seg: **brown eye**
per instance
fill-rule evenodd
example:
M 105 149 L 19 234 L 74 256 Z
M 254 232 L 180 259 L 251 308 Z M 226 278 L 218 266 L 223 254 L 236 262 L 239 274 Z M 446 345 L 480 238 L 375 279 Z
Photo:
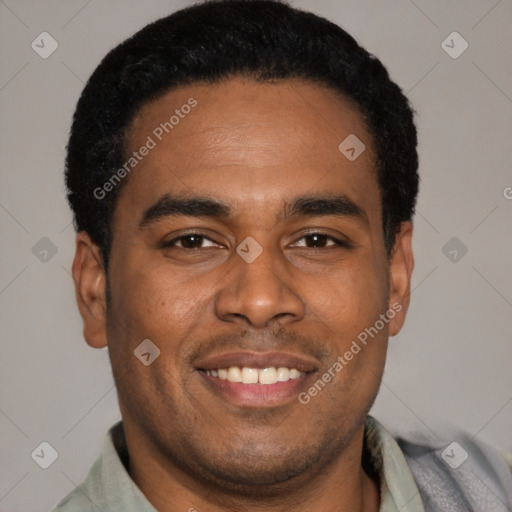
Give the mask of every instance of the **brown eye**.
M 183 235 L 172 240 L 164 243 L 164 247 L 178 247 L 184 249 L 194 250 L 206 247 L 211 247 L 216 245 L 215 242 L 204 235 L 191 233 L 189 234 Z M 210 245 L 203 245 L 205 241 L 210 242 Z
M 297 246 L 309 248 L 324 248 L 334 246 L 339 246 L 346 247 L 347 243 L 332 236 L 322 233 L 312 233 L 301 237 L 295 245 Z M 303 240 L 306 241 L 304 245 L 298 243 Z
M 304 237 L 307 241 L 311 242 L 310 243 L 309 247 L 325 247 L 330 237 L 320 234 L 313 234 L 305 237 Z

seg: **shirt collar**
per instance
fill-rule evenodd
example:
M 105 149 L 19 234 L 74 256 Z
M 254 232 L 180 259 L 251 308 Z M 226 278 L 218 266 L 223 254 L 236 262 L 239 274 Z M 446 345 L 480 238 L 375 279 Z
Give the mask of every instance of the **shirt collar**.
M 378 474 L 380 482 L 380 488 L 381 504 L 379 512 L 425 512 L 419 491 L 405 458 L 400 448 L 389 432 L 372 416 L 368 416 L 365 423 L 364 444 L 364 454 L 368 456 L 367 464 Z
M 120 421 L 109 429 L 106 435 L 101 455 L 98 461 L 99 478 L 103 485 L 98 487 L 98 500 L 106 505 L 105 509 L 114 512 L 157 512 L 139 488 L 133 481 L 128 472 L 129 456 L 122 422 Z M 99 505 L 100 510 L 104 509 Z

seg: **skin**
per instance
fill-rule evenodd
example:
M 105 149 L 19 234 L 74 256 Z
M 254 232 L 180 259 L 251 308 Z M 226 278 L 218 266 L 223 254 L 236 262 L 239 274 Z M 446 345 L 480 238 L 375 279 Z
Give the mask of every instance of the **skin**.
M 376 396 L 384 368 L 388 337 L 397 334 L 404 322 L 408 304 L 413 263 L 411 222 L 402 223 L 391 258 L 387 257 L 383 240 L 380 190 L 377 184 L 373 143 L 358 111 L 332 90 L 300 80 L 258 84 L 250 79 L 234 78 L 215 85 L 191 85 L 170 91 L 141 109 L 128 132 L 128 154 L 140 147 L 159 124 L 193 96 L 199 104 L 135 167 L 121 191 L 114 218 L 114 236 L 108 274 L 111 298 L 107 308 L 105 275 L 100 252 L 87 233 L 78 233 L 73 271 L 79 308 L 84 322 L 84 337 L 90 346 L 109 350 L 130 457 L 129 474 L 155 508 L 162 512 L 194 508 L 199 511 L 255 511 L 316 510 L 337 512 L 378 511 L 379 483 L 368 476 L 361 466 L 364 420 Z M 319 378 L 364 330 L 397 302 L 403 309 L 305 406 L 295 399 L 282 406 L 259 408 L 234 406 L 210 390 L 192 364 L 198 356 L 235 350 L 283 350 L 317 359 Z M 230 205 L 230 215 L 226 218 L 166 216 L 140 227 L 141 216 L 165 194 L 209 197 Z M 285 204 L 302 195 L 328 197 L 345 194 L 364 211 L 364 217 L 321 215 L 286 217 Z M 132 352 L 145 339 L 150 339 L 162 352 L 152 365 L 144 367 Z M 352 163 L 337 148 L 351 132 L 364 142 L 366 150 Z M 263 253 L 250 265 L 236 253 L 236 247 L 249 235 L 261 245 Z M 192 230 L 213 239 L 174 246 L 161 245 Z M 349 242 L 350 247 L 340 246 L 328 238 L 310 238 L 317 231 Z

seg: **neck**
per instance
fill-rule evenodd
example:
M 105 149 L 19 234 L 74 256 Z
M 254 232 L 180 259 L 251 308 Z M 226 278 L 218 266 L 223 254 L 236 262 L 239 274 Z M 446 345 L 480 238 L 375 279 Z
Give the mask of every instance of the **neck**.
M 379 490 L 379 482 L 371 478 L 363 469 L 361 462 L 363 443 L 363 426 L 358 430 L 349 444 L 328 467 L 315 468 L 285 483 L 263 489 L 251 489 L 233 489 L 206 481 L 179 468 L 165 457 L 142 435 L 128 423 L 125 427 L 126 440 L 130 456 L 129 473 L 132 479 L 155 508 L 160 512 L 174 512 L 180 510 L 203 512 L 233 512 L 241 510 L 248 512 L 279 512 L 296 509 L 313 510 L 321 510 L 325 512 L 377 512 L 380 505 Z

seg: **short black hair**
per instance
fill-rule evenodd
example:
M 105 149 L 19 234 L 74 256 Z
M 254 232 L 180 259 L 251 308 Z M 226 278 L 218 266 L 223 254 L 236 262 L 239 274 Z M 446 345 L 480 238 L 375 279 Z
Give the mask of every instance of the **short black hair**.
M 108 53 L 90 77 L 79 99 L 73 119 L 67 150 L 65 174 L 69 202 L 74 214 L 74 222 L 76 231 L 86 231 L 100 248 L 106 269 L 112 241 L 113 215 L 117 199 L 126 179 L 113 188 L 111 192 L 98 196 L 97 192 L 126 161 L 125 135 L 137 111 L 144 105 L 176 87 L 196 83 L 217 83 L 232 77 L 247 76 L 259 81 L 272 81 L 291 78 L 302 79 L 326 86 L 341 94 L 358 108 L 372 137 L 377 156 L 377 177 L 382 199 L 383 235 L 388 257 L 393 248 L 396 234 L 402 221 L 411 220 L 414 213 L 419 181 L 418 173 L 417 138 L 413 111 L 408 100 L 377 58 L 365 50 L 342 28 L 324 18 L 292 7 L 283 0 L 211 0 L 182 9 L 148 25 Z

